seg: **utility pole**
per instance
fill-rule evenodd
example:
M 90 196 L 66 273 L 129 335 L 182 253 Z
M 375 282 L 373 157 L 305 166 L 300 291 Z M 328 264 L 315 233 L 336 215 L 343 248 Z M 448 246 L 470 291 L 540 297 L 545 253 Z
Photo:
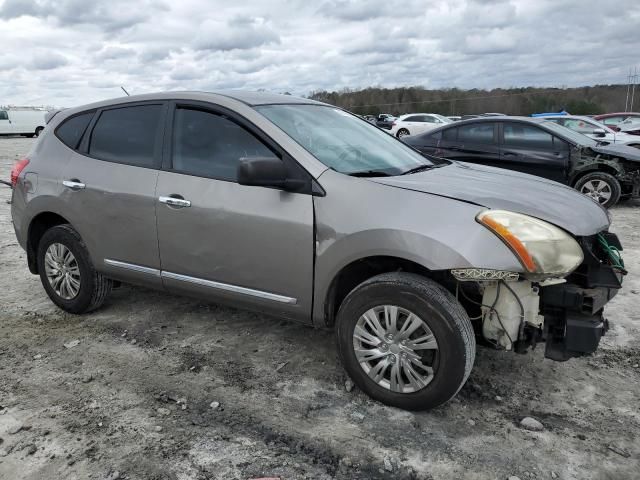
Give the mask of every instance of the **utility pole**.
M 629 111 L 633 111 L 635 87 L 638 81 L 638 71 L 636 66 L 634 69 L 634 74 L 632 78 L 633 84 L 632 82 L 631 91 L 631 95 L 630 106 Z
M 627 77 L 627 89 L 625 103 L 625 110 L 623 111 L 627 112 L 629 111 L 628 108 L 629 98 L 631 82 L 631 67 L 629 70 L 629 73 Z
M 625 112 L 633 111 L 634 100 L 635 94 L 635 88 L 638 83 L 640 75 L 638 73 L 638 68 L 634 67 L 629 69 L 629 73 L 627 79 L 627 91 L 625 103 Z

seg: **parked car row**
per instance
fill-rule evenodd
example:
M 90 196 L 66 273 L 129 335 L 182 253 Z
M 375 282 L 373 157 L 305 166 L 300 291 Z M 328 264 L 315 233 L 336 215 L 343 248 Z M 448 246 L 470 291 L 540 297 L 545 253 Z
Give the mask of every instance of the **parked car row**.
M 594 139 L 559 124 L 557 120 L 564 117 L 538 118 L 501 116 L 497 117 L 465 120 L 441 127 L 421 135 L 403 137 L 404 141 L 425 154 L 450 159 L 498 167 L 527 173 L 553 180 L 568 185 L 589 196 L 605 207 L 610 207 L 622 199 L 634 198 L 640 196 L 640 150 L 626 145 L 611 144 Z
M 640 123 L 640 113 L 632 112 L 621 112 L 617 113 L 610 113 L 593 116 L 594 119 L 601 122 L 610 128 L 617 131 L 622 130 L 625 126 L 627 127 L 631 124 L 635 123 L 636 124 Z M 638 128 L 640 131 L 640 124 Z
M 399 138 L 410 135 L 416 135 L 453 122 L 448 118 L 439 114 L 417 113 L 406 114 L 399 117 L 392 122 L 390 133 Z
M 393 122 L 396 118 L 396 117 L 390 114 L 383 113 L 376 116 L 370 115 L 366 115 L 362 118 L 374 124 L 380 128 L 387 129 L 387 130 L 391 129 Z
M 562 116 L 551 116 L 537 117 L 551 121 L 594 139 L 603 142 L 626 145 L 640 148 L 640 136 L 634 135 L 621 131 L 619 128 L 615 130 L 593 118 L 585 116 L 564 115 Z

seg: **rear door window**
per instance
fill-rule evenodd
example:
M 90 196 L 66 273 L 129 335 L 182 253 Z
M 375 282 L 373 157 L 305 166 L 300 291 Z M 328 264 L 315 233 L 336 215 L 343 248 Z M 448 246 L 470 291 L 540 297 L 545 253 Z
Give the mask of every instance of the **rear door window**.
M 473 124 L 465 125 L 458 127 L 458 141 L 468 144 L 491 144 L 496 143 L 494 140 L 494 123 L 488 123 L 485 122 Z
M 540 128 L 520 123 L 504 123 L 504 145 L 509 147 L 548 150 L 553 150 L 553 136 Z
M 241 158 L 254 157 L 272 157 L 276 156 L 269 148 L 250 132 L 225 116 L 206 111 L 184 108 L 177 108 L 175 112 L 173 137 L 172 170 L 181 173 L 229 181 L 237 181 L 237 169 Z
M 72 149 L 77 149 L 84 133 L 94 115 L 95 112 L 87 112 L 68 118 L 59 125 L 55 131 L 56 136 L 67 146 Z
M 0 120 L 8 120 L 8 115 L 7 111 L 0 110 Z
M 106 110 L 101 113 L 92 131 L 89 146 L 89 155 L 99 159 L 149 168 L 156 167 L 160 145 L 159 138 L 161 130 L 161 122 L 163 105 L 157 104 L 155 105 L 140 105 Z

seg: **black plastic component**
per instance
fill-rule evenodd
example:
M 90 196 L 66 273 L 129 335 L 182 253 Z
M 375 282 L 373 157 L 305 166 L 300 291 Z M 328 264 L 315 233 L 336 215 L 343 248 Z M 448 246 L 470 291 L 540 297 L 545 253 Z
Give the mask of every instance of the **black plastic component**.
M 595 352 L 598 347 L 600 339 L 608 329 L 608 321 L 604 319 L 601 312 L 595 315 L 586 315 L 570 312 L 560 321 L 546 323 L 545 328 L 547 337 L 546 342 L 545 357 L 557 361 L 566 361 L 573 357 L 577 357 Z
M 613 298 L 617 293 L 619 289 L 600 287 L 602 288 L 583 289 L 576 285 L 568 284 L 559 284 L 542 288 L 543 301 L 545 306 L 550 307 L 561 307 L 592 315 L 601 310 L 607 302 Z
M 309 183 L 301 179 L 291 178 L 288 174 L 285 163 L 281 159 L 274 157 L 251 157 L 240 159 L 237 171 L 237 177 L 239 185 L 260 186 L 278 188 L 288 191 L 297 191 L 305 187 Z

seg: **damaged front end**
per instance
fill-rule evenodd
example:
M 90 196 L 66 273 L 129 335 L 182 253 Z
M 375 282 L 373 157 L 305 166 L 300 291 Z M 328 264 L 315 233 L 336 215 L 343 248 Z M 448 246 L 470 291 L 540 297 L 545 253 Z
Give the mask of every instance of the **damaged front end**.
M 579 266 L 564 278 L 552 278 L 538 279 L 507 272 L 474 269 L 452 270 L 452 274 L 457 281 L 458 297 L 476 322 L 476 331 L 490 344 L 497 348 L 524 353 L 541 342 L 545 342 L 545 357 L 558 361 L 564 361 L 596 351 L 601 337 L 608 330 L 608 323 L 603 313 L 605 304 L 614 297 L 621 287 L 623 278 L 626 273 L 620 252 L 622 247 L 616 235 L 605 231 L 593 236 L 576 238 L 584 257 Z
M 571 186 L 584 174 L 595 171 L 603 171 L 613 174 L 620 184 L 622 196 L 628 198 L 640 198 L 640 150 L 632 147 L 622 146 L 598 146 L 600 147 L 577 148 L 572 153 L 570 163 L 571 170 L 569 176 Z

